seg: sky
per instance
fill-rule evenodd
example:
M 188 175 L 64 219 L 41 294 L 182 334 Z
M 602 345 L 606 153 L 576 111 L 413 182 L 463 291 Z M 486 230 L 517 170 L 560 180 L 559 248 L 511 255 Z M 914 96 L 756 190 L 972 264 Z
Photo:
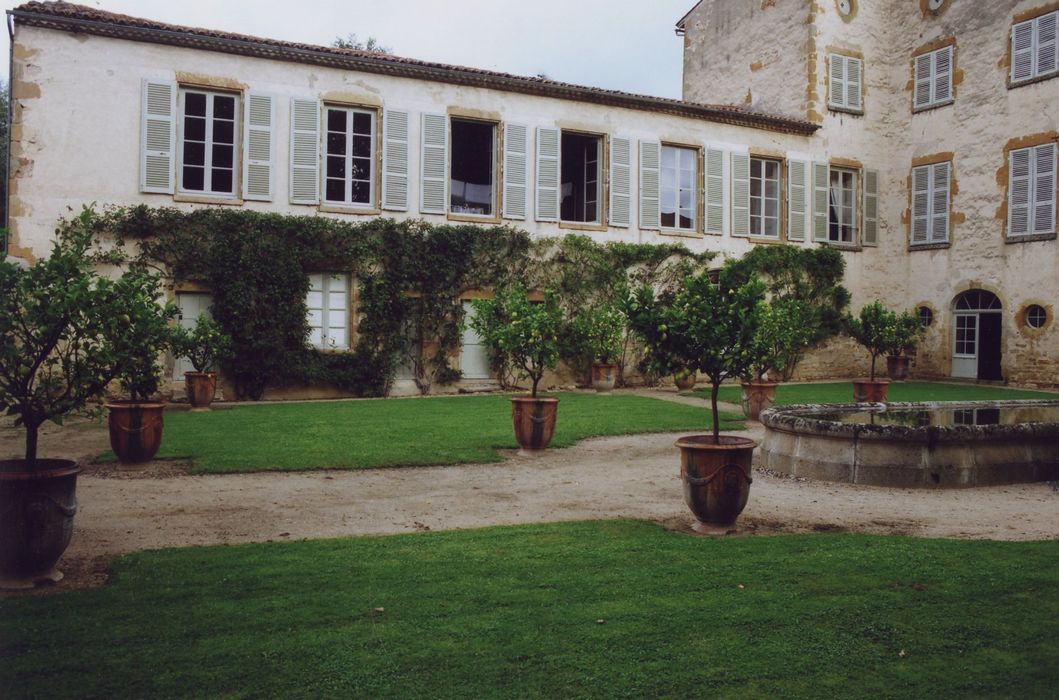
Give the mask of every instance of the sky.
M 275 39 L 329 45 L 336 37 L 354 33 L 361 41 L 371 36 L 400 56 L 532 76 L 539 74 L 565 82 L 678 99 L 681 95 L 682 39 L 674 35 L 674 24 L 695 4 L 693 0 L 86 0 L 78 4 L 164 22 L 234 32 Z M 2 77 L 8 75 L 9 39 L 5 36 Z M 21 2 L 2 0 L 5 11 Z

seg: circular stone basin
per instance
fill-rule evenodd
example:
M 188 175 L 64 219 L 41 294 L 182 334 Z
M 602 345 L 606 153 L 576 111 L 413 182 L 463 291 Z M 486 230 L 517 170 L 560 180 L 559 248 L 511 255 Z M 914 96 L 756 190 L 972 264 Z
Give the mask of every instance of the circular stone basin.
M 895 487 L 928 488 L 955 488 L 1044 481 L 1059 479 L 1059 400 L 1007 401 L 797 405 L 767 409 L 760 416 L 766 432 L 761 447 L 762 466 L 773 471 L 820 480 Z

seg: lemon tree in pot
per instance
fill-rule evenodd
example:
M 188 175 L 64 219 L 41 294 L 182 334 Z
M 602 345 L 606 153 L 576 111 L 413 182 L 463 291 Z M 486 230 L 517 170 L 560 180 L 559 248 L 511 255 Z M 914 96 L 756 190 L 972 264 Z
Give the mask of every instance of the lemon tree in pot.
M 513 370 L 519 378 L 531 380 L 531 392 L 529 396 L 512 396 L 512 415 L 515 434 L 523 454 L 535 454 L 546 448 L 553 436 L 559 398 L 538 396 L 538 388 L 544 372 L 557 366 L 560 355 L 560 339 L 564 332 L 563 315 L 554 292 L 547 289 L 541 302 L 532 302 L 523 286 L 515 285 L 509 288 L 498 290 L 494 299 L 474 300 L 475 316 L 470 324 L 490 346 L 498 359 Z
M 608 392 L 615 387 L 617 372 L 616 361 L 621 352 L 625 329 L 625 317 L 612 303 L 601 303 L 596 306 L 581 310 L 568 325 L 564 340 L 569 352 L 570 347 L 576 347 L 583 354 L 592 358 L 591 371 L 591 385 L 598 392 Z
M 625 307 L 632 329 L 640 336 L 656 368 L 666 374 L 684 366 L 697 370 L 709 379 L 711 386 L 712 434 L 683 437 L 676 442 L 681 451 L 681 473 L 685 499 L 698 521 L 696 529 L 703 531 L 731 524 L 746 505 L 751 481 L 751 459 L 756 443 L 748 438 L 720 435 L 717 399 L 720 386 L 724 379 L 746 375 L 755 360 L 753 343 L 763 314 L 765 286 L 756 276 L 738 285 L 725 267 L 715 283 L 707 272 L 686 278 L 682 289 L 657 296 L 651 287 L 642 287 L 626 298 Z
M 158 290 L 158 279 L 141 271 L 128 271 L 115 280 L 98 275 L 93 263 L 93 214 L 87 210 L 59 230 L 59 236 L 49 256 L 29 266 L 0 262 L 0 409 L 26 431 L 23 457 L 0 460 L 0 587 L 28 587 L 41 580 L 57 581 L 62 576 L 54 567 L 70 540 L 76 506 L 76 477 L 80 470 L 76 460 L 41 457 L 38 452 L 40 430 L 47 421 L 61 424 L 68 415 L 88 411 L 88 401 L 97 396 L 134 360 L 136 347 L 116 341 L 130 330 L 126 320 L 161 312 L 153 300 Z
M 763 307 L 759 325 L 753 343 L 751 371 L 742 380 L 742 405 L 745 416 L 753 420 L 758 420 L 762 411 L 773 405 L 778 381 L 787 367 L 792 367 L 807 347 L 812 343 L 816 330 L 813 325 L 814 317 L 805 303 L 798 299 L 777 297 Z
M 918 319 L 912 314 L 907 313 L 898 314 L 886 308 L 878 299 L 863 306 L 857 317 L 847 314 L 845 324 L 847 333 L 868 351 L 871 359 L 869 377 L 854 379 L 854 401 L 859 403 L 868 402 L 886 402 L 889 379 L 876 378 L 876 361 L 879 356 L 892 350 L 897 346 L 903 346 L 911 342 L 906 333 L 912 329 L 910 321 L 915 318 L 918 332 Z
M 897 315 L 891 332 L 890 345 L 887 351 L 887 374 L 890 379 L 899 381 L 907 379 L 911 362 L 911 358 L 915 351 L 917 342 L 926 330 L 917 314 L 909 310 Z
M 173 329 L 172 347 L 174 356 L 187 358 L 195 370 L 184 373 L 187 398 L 194 410 L 208 410 L 215 396 L 217 374 L 214 370 L 217 362 L 232 357 L 232 341 L 230 336 L 224 332 L 218 324 L 203 313 L 196 320 L 194 327 L 190 329 L 179 327 Z

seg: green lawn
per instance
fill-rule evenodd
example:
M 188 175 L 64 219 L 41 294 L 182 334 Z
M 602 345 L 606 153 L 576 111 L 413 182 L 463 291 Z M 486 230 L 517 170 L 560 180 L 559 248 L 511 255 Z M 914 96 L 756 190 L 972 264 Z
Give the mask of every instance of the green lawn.
M 877 698 L 1053 697 L 1059 681 L 1059 541 L 1020 543 L 920 539 L 841 534 L 709 539 L 668 532 L 652 523 L 613 521 L 145 552 L 118 561 L 111 584 L 102 589 L 0 601 L 0 684 L 4 697 L 543 697 L 806 697 Z
M 1058 399 L 1059 394 L 1021 389 L 967 384 L 954 384 L 908 381 L 890 383 L 888 391 L 888 400 L 896 402 L 1001 400 L 1012 399 Z M 780 384 L 777 389 L 776 405 L 784 405 L 811 403 L 851 403 L 853 399 L 851 381 L 809 384 Z M 736 385 L 721 386 L 719 400 L 733 403 L 741 403 L 741 388 Z M 696 396 L 708 399 L 711 391 L 707 388 L 696 388 L 692 393 Z
M 198 473 L 455 464 L 500 461 L 496 448 L 517 448 L 512 428 L 510 401 L 506 395 L 254 405 L 202 412 L 167 412 L 163 440 L 157 459 L 191 457 Z M 709 410 L 641 396 L 562 393 L 553 447 L 569 446 L 586 437 L 621 434 L 709 429 Z M 742 416 L 724 414 L 725 430 L 742 429 Z

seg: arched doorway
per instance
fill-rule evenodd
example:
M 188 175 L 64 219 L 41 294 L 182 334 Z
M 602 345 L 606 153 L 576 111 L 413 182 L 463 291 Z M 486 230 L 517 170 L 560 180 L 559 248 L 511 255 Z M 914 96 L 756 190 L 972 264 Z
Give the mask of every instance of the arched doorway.
M 958 295 L 953 299 L 954 328 L 952 376 L 956 377 L 989 380 L 1001 380 L 1001 351 L 1002 305 L 995 294 L 981 289 L 972 289 Z

